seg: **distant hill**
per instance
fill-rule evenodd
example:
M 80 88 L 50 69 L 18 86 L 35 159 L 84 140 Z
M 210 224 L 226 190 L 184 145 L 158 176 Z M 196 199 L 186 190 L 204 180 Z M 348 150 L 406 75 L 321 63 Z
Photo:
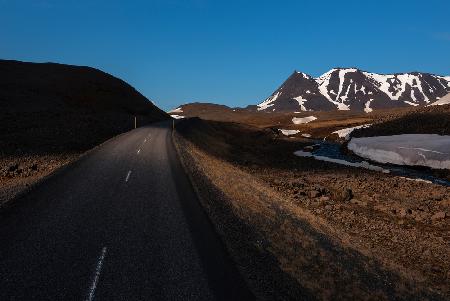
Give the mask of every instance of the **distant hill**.
M 168 112 L 173 118 L 198 117 L 209 120 L 227 120 L 228 116 L 233 115 L 237 113 L 251 113 L 246 110 L 241 108 L 231 108 L 225 105 L 222 105 L 210 103 L 205 103 L 196 102 L 192 103 L 184 104 Z
M 367 72 L 354 68 L 334 68 L 316 79 L 305 73 L 295 71 L 270 97 L 257 105 L 257 110 L 268 112 L 291 111 L 318 111 L 341 110 L 357 110 L 369 113 L 376 109 L 385 109 L 398 107 L 419 106 L 427 105 L 444 96 L 450 92 L 450 76 L 442 76 L 426 73 L 417 72 L 392 74 L 380 74 Z
M 375 122 L 370 127 L 358 129 L 352 132 L 352 137 L 387 136 L 405 134 L 429 134 L 450 135 L 450 104 L 441 104 L 443 105 L 430 106 L 415 108 L 405 114 L 395 115 L 396 114 L 387 115 L 383 118 Z
M 113 136 L 134 128 L 134 116 L 137 116 L 139 125 L 171 118 L 127 83 L 102 71 L 92 68 L 50 63 L 29 63 L 16 61 L 0 60 L 0 123 L 2 130 L 0 134 L 0 155 L 15 155 L 21 153 L 42 153 L 68 151 L 79 152 L 90 148 Z

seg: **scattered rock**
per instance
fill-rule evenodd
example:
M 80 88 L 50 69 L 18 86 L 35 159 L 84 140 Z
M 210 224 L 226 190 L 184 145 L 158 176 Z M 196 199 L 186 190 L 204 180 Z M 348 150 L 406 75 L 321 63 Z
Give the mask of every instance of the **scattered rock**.
M 419 212 L 417 213 L 416 213 L 414 218 L 417 222 L 421 222 L 425 220 L 426 218 L 426 214 L 423 212 Z
M 330 197 L 326 196 L 321 196 L 320 199 L 321 202 L 326 202 L 330 200 Z
M 13 164 L 9 166 L 8 170 L 9 172 L 13 172 L 17 170 L 19 168 L 19 164 Z
M 347 188 L 345 188 L 341 193 L 341 200 L 345 202 L 348 201 L 350 201 L 353 197 L 353 193 L 351 189 Z
M 367 202 L 357 199 L 352 198 L 351 200 L 350 198 L 350 203 L 363 206 L 367 206 Z
M 431 218 L 433 221 L 440 220 L 444 219 L 446 217 L 446 213 L 442 211 L 441 211 L 439 212 L 438 212 L 433 215 L 432 216 Z
M 407 213 L 407 209 L 403 208 L 400 208 L 398 212 L 399 216 L 403 218 L 406 217 Z
M 312 198 L 316 198 L 321 196 L 321 192 L 316 190 L 313 190 L 309 192 L 309 196 Z

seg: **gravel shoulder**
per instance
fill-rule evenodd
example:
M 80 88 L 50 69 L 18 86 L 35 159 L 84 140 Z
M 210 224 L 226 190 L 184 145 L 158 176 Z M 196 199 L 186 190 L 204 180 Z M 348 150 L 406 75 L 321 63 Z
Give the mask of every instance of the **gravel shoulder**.
M 9 201 L 24 193 L 63 166 L 78 159 L 81 155 L 81 153 L 75 153 L 71 154 L 37 155 L 16 156 L 0 157 L 0 164 L 2 167 L 0 177 L 0 207 L 4 205 Z

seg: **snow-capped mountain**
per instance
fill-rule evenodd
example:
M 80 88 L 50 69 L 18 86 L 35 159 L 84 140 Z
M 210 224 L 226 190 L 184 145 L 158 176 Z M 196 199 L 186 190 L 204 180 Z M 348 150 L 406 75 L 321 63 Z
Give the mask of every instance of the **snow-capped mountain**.
M 271 96 L 257 106 L 258 111 L 276 112 L 283 111 L 314 111 L 319 110 L 323 111 L 336 110 L 359 110 L 367 112 L 377 109 L 407 106 L 416 106 L 429 104 L 444 96 L 450 92 L 450 76 L 440 76 L 432 74 L 415 72 L 398 74 L 379 74 L 367 72 L 354 68 L 335 68 L 316 78 L 304 73 L 295 71 Z

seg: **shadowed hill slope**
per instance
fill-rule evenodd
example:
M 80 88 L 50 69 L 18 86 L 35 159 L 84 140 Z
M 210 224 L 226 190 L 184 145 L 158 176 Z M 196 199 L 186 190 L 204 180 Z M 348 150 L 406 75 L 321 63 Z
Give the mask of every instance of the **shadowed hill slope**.
M 0 121 L 2 129 L 0 135 L 1 153 L 6 154 L 30 153 L 69 151 L 84 151 L 115 135 L 129 130 L 134 127 L 134 116 L 137 116 L 139 125 L 169 118 L 169 116 L 157 107 L 127 83 L 99 70 L 92 68 L 49 63 L 29 63 L 13 61 L 0 60 Z
M 433 106 L 422 107 L 414 110 L 406 114 L 398 116 L 394 115 L 388 116 L 378 122 L 367 128 L 356 129 L 351 135 L 354 137 L 386 136 L 404 134 L 429 134 L 450 135 L 450 103 L 449 105 Z
M 135 115 L 138 126 L 171 118 L 127 83 L 104 72 L 91 68 L 49 63 L 30 63 L 0 60 L 0 204 L 11 199 L 64 164 L 74 161 L 85 151 L 119 134 L 133 129 Z

